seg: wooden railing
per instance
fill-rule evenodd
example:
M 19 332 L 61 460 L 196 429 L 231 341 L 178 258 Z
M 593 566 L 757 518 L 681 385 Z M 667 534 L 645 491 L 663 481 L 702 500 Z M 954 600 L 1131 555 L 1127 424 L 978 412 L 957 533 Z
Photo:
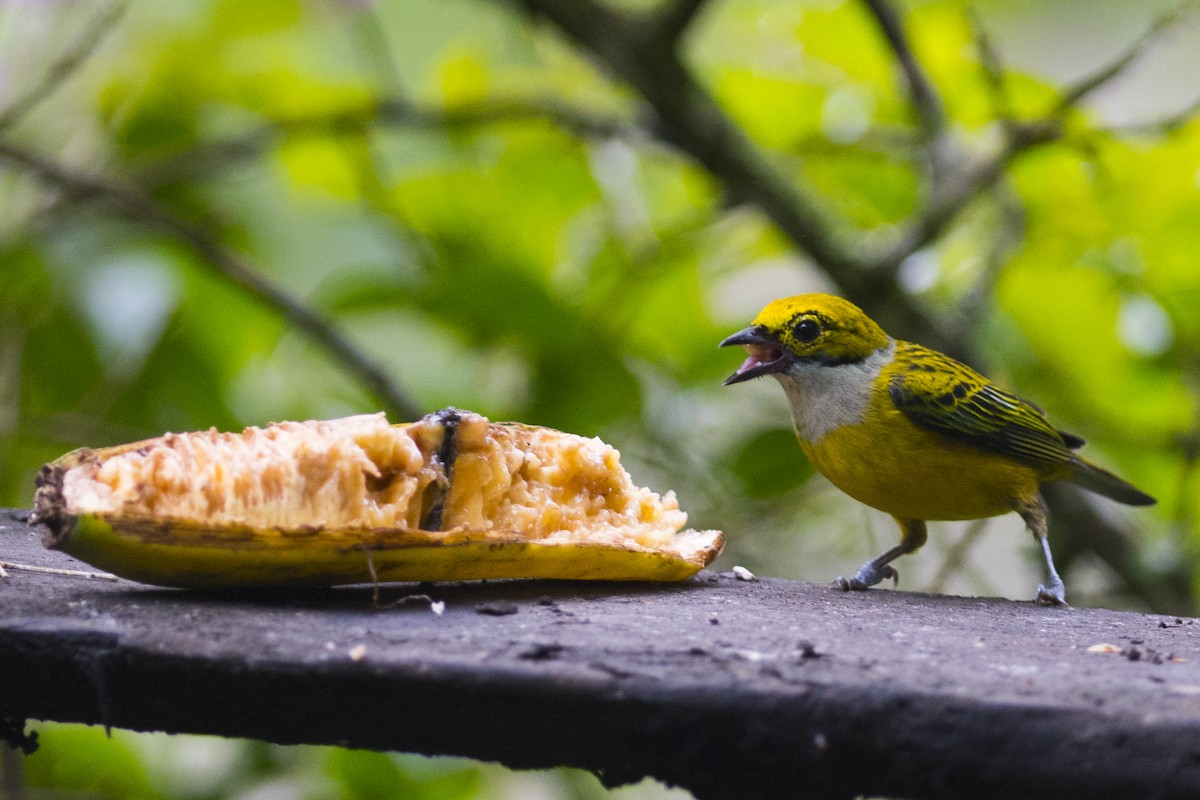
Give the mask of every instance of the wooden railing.
M 523 768 L 563 765 L 592 769 L 612 786 L 650 776 L 689 789 L 699 798 L 848 798 L 860 795 L 913 798 L 1200 798 L 1200 625 L 1175 617 L 880 590 L 845 595 L 820 585 L 709 574 L 679 585 L 518 582 L 383 588 L 378 609 L 370 587 L 272 594 L 207 594 L 9 568 L 0 580 L 0 715 L 12 745 L 44 720 L 370 748 L 468 756 Z M 87 569 L 64 555 L 45 550 L 19 511 L 0 511 L 0 563 Z

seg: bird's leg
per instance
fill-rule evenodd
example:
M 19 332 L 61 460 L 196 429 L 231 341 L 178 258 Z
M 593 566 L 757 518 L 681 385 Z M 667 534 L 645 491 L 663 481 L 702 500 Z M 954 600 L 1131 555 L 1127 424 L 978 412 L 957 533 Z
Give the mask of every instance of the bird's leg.
M 922 520 L 896 518 L 901 530 L 901 539 L 900 543 L 862 565 L 850 580 L 840 576 L 833 582 L 834 588 L 839 588 L 844 591 L 864 590 L 889 578 L 898 583 L 898 573 L 889 563 L 903 555 L 913 552 L 922 546 L 927 541 L 927 532 L 926 523 Z
M 1048 529 L 1047 514 L 1043 501 L 1038 497 L 1028 504 L 1018 509 L 1018 512 L 1037 541 L 1042 551 L 1047 571 L 1048 582 L 1038 586 L 1035 602 L 1042 605 L 1068 606 L 1065 597 L 1065 586 L 1054 565 L 1047 536 Z

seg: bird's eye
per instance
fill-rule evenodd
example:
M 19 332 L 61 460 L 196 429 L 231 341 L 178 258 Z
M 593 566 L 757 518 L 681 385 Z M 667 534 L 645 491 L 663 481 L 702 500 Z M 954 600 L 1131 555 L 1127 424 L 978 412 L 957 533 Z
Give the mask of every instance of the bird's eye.
M 794 334 L 797 340 L 802 343 L 811 343 L 820 335 L 820 326 L 815 320 L 809 319 L 803 319 L 797 323 L 794 329 Z

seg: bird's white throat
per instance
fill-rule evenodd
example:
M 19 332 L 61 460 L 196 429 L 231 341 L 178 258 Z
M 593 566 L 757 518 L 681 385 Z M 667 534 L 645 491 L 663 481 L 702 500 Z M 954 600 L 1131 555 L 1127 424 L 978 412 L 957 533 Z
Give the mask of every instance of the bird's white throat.
M 817 444 L 829 433 L 838 427 L 862 421 L 870 404 L 875 382 L 883 368 L 892 362 L 896 347 L 893 339 L 887 345 L 860 362 L 835 365 L 824 365 L 813 362 L 794 362 L 788 371 L 774 375 L 785 391 L 791 408 L 796 435 L 812 444 Z

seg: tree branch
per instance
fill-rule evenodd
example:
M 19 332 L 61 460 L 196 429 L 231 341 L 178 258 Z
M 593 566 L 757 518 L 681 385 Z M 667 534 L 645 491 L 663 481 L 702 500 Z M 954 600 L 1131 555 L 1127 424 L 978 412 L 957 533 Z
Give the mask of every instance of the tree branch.
M 380 102 L 377 107 L 376 122 L 383 125 L 399 125 L 435 128 L 459 128 L 501 123 L 542 120 L 575 134 L 591 138 L 646 138 L 648 134 L 645 127 L 634 120 L 599 113 L 570 104 L 558 98 L 548 96 L 528 99 L 500 99 L 484 101 L 465 106 L 441 108 L 419 106 L 402 99 L 391 99 Z
M 894 53 L 903 73 L 908 88 L 908 92 L 919 121 L 929 141 L 933 142 L 942 134 L 945 123 L 945 115 L 943 103 L 913 51 L 902 21 L 889 0 L 862 0 L 875 18 Z
M 59 88 L 87 61 L 107 35 L 111 32 L 126 11 L 128 4 L 127 0 L 107 3 L 85 27 L 80 37 L 57 58 L 41 79 L 4 109 L 0 111 L 0 135 L 13 127 L 39 104 L 47 99 Z
M 1055 121 L 1010 125 L 1006 140 L 997 153 L 977 160 L 948 177 L 930 197 L 927 204 L 907 225 L 904 233 L 890 249 L 880 257 L 877 268 L 883 270 L 895 270 L 903 260 L 935 240 L 970 204 L 975 198 L 995 185 L 1015 158 L 1022 153 L 1039 145 L 1056 140 L 1062 136 L 1061 126 Z
M 1011 124 L 1013 117 L 1012 110 L 1005 83 L 1005 71 L 1002 61 L 993 41 L 974 6 L 969 6 L 968 11 L 968 21 L 972 30 L 976 51 L 993 101 L 996 117 L 1005 125 Z
M 707 0 L 668 0 L 657 14 L 655 25 L 657 29 L 657 34 L 661 41 L 674 45 L 686 31 L 707 2 Z
M 326 318 L 263 276 L 239 255 L 230 250 L 206 229 L 179 216 L 150 196 L 133 187 L 114 183 L 97 176 L 82 173 L 0 140 L 0 160 L 34 175 L 42 182 L 62 189 L 81 199 L 95 199 L 112 205 L 130 219 L 163 231 L 195 252 L 212 272 L 282 316 L 291 324 L 332 355 L 341 366 L 363 383 L 395 420 L 412 420 L 422 415 L 420 409 L 386 372 L 358 349 Z
M 1067 89 L 1062 95 L 1051 115 L 1058 116 L 1075 107 L 1093 92 L 1120 76 L 1158 42 L 1161 36 L 1181 22 L 1197 5 L 1196 0 L 1188 0 L 1161 16 L 1119 56 L 1111 62 L 1079 80 Z
M 843 238 L 842 225 L 837 224 L 823 204 L 782 175 L 694 80 L 672 49 L 654 46 L 654 27 L 641 19 L 617 12 L 594 0 L 504 0 L 524 7 L 531 15 L 547 19 L 586 50 L 597 56 L 610 71 L 636 89 L 654 110 L 662 124 L 662 134 L 720 178 L 735 200 L 755 203 L 817 262 L 835 274 L 861 277 L 860 262 Z
M 1114 135 L 1146 135 L 1167 136 L 1177 131 L 1200 115 L 1200 98 L 1180 110 L 1161 119 L 1127 125 L 1113 126 L 1102 129 L 1102 132 Z
M 272 120 L 246 133 L 220 141 L 205 143 L 159 161 L 140 172 L 139 184 L 159 186 L 182 180 L 194 179 L 260 156 L 285 136 L 360 135 L 372 127 L 441 130 L 467 129 L 494 124 L 530 122 L 545 122 L 580 137 L 599 139 L 615 138 L 654 141 L 653 133 L 636 120 L 581 108 L 554 97 L 488 99 L 467 105 L 445 108 L 418 105 L 402 98 L 389 97 L 364 105 L 332 112 Z
M 965 353 L 964 341 L 939 326 L 910 296 L 896 291 L 894 267 L 882 269 L 877 247 L 852 240 L 848 224 L 837 218 L 816 195 L 797 185 L 796 179 L 781 172 L 695 81 L 672 48 L 659 47 L 654 28 L 642 18 L 615 11 L 597 0 L 502 0 L 550 22 L 601 62 L 610 73 L 632 86 L 654 111 L 660 121 L 655 130 L 661 138 L 691 156 L 720 181 L 734 201 L 754 204 L 793 241 L 799 250 L 808 254 L 842 289 L 865 307 L 881 324 L 923 339 L 932 345 L 959 355 Z
M 1018 155 L 1037 146 L 1060 139 L 1063 133 L 1062 117 L 1092 92 L 1119 76 L 1154 44 L 1165 31 L 1179 23 L 1197 2 L 1190 0 L 1161 17 L 1117 59 L 1067 89 L 1046 118 L 1038 121 L 1020 123 L 1005 119 L 1005 141 L 995 154 L 977 161 L 935 185 L 926 205 L 907 225 L 904 233 L 891 248 L 879 258 L 875 269 L 892 271 L 906 258 L 936 239 L 973 199 L 992 187 Z M 976 19 L 976 37 L 985 69 L 990 75 L 999 68 L 999 61 L 983 28 Z M 998 86 L 1001 79 L 998 74 L 992 81 Z M 876 4 L 884 0 L 864 0 Z

